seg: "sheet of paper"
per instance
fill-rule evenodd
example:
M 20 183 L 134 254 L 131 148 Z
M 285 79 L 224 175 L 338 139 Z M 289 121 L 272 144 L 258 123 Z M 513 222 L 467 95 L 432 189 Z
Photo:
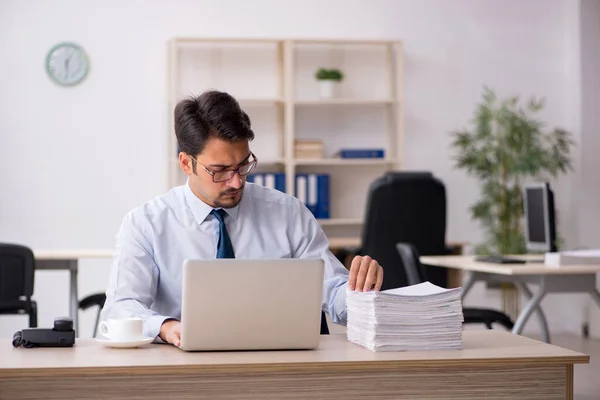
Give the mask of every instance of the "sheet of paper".
M 570 256 L 582 257 L 586 258 L 589 257 L 596 258 L 600 258 L 600 249 L 589 249 L 585 250 L 576 250 L 566 251 L 560 252 L 560 254 Z

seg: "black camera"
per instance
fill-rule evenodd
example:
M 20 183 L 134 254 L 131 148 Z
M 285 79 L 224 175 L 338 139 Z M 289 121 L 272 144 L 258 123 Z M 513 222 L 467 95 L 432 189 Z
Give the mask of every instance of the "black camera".
M 54 319 L 54 326 L 52 329 L 48 328 L 28 328 L 18 332 L 16 332 L 13 338 L 13 346 L 17 347 L 21 346 L 29 348 L 36 347 L 72 347 L 75 342 L 75 332 L 73 329 L 73 320 L 69 317 L 59 317 Z

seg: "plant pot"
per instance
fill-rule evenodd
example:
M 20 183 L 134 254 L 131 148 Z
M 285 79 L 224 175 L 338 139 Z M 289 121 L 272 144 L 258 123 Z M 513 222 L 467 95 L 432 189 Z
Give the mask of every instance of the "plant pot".
M 337 85 L 337 82 L 333 80 L 320 80 L 319 83 L 320 90 L 320 94 L 321 98 L 331 98 L 333 97 L 335 93 L 335 89 Z

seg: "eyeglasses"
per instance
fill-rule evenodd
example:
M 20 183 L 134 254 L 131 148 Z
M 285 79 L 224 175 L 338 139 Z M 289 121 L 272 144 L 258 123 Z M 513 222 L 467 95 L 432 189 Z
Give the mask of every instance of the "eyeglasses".
M 213 182 L 217 183 L 227 181 L 231 179 L 236 172 L 240 176 L 245 176 L 249 174 L 253 170 L 254 170 L 258 162 L 258 160 L 255 155 L 251 152 L 250 154 L 251 158 L 249 161 L 235 169 L 231 170 L 216 171 L 212 171 L 200 163 L 193 157 L 189 155 L 191 159 L 199 165 L 203 167 L 206 172 L 212 176 Z

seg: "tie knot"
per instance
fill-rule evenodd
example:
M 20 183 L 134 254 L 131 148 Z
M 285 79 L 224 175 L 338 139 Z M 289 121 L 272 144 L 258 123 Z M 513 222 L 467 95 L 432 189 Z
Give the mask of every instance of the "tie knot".
M 224 222 L 224 218 L 226 214 L 226 211 L 223 209 L 213 209 L 211 213 L 215 216 L 220 223 L 222 223 Z

